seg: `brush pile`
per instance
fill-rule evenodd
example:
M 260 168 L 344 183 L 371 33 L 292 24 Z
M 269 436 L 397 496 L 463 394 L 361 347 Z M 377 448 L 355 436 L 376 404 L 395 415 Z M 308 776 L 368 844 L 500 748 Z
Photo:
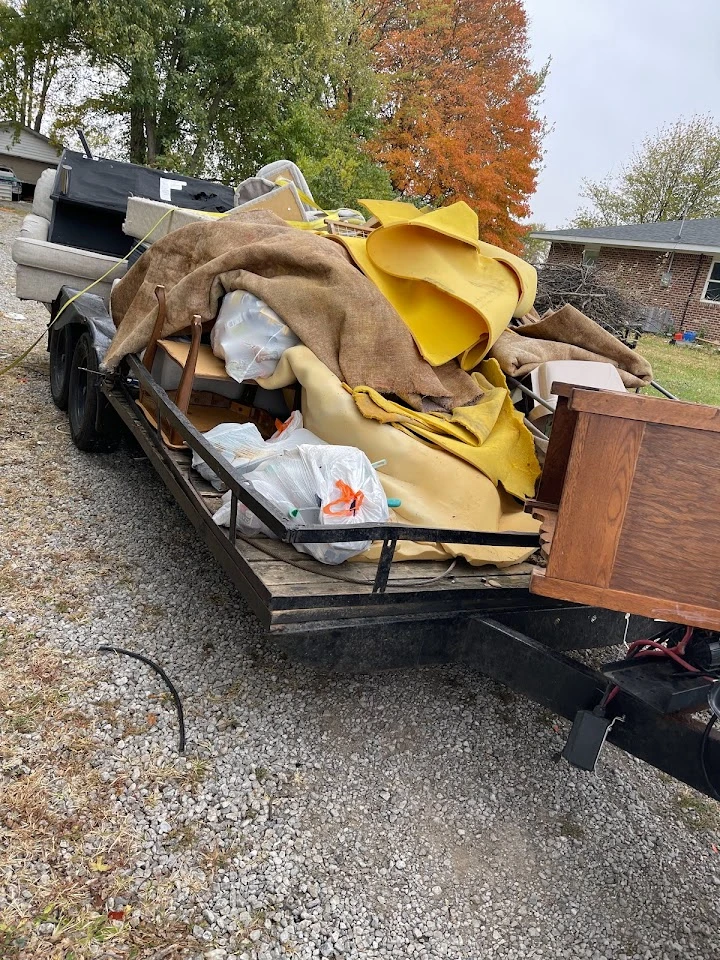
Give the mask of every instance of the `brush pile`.
M 641 301 L 631 292 L 623 288 L 619 282 L 613 283 L 613 278 L 605 272 L 599 273 L 594 265 L 547 264 L 538 270 L 538 290 L 534 307 L 541 316 L 547 311 L 557 310 L 565 304 L 571 304 L 605 329 L 624 340 L 629 337 L 636 340 L 642 327 L 645 308 Z

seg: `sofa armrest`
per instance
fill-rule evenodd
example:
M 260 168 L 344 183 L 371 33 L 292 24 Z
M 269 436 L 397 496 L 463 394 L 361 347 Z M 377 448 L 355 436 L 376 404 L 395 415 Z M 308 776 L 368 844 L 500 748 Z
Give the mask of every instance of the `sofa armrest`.
M 96 280 L 112 267 L 106 279 L 109 284 L 114 278 L 123 276 L 127 270 L 127 262 L 93 252 L 22 236 L 16 239 L 12 247 L 12 257 L 16 264 L 48 271 L 53 273 L 85 278 L 89 281 Z
M 32 213 L 27 215 L 24 219 L 19 233 L 19 237 L 25 239 L 32 239 L 46 242 L 49 229 L 49 221 L 41 216 Z

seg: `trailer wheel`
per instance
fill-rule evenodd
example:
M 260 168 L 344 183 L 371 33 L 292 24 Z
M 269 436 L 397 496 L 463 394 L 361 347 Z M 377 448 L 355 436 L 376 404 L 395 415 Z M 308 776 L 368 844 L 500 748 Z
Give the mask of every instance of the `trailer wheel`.
M 69 381 L 68 408 L 71 436 L 76 447 L 81 450 L 91 452 L 111 452 L 117 448 L 121 440 L 121 427 L 115 411 L 107 405 L 100 388 L 101 379 L 97 358 L 90 335 L 85 331 L 77 341 L 73 355 Z M 102 410 L 98 429 L 98 409 Z
M 49 345 L 50 359 L 50 387 L 52 399 L 57 407 L 62 410 L 66 410 L 68 406 L 68 397 L 73 350 L 71 327 L 67 325 L 58 330 L 51 328 Z

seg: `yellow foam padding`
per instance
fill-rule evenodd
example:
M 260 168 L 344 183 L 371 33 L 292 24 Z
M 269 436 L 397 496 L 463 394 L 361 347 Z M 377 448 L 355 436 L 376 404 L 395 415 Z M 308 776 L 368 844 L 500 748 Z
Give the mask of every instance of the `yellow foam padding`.
M 303 345 L 286 350 L 273 377 L 257 382 L 264 388 L 277 389 L 299 382 L 303 388 L 302 410 L 305 426 L 328 443 L 355 446 L 363 450 L 372 462 L 388 460 L 378 473 L 387 497 L 400 499 L 403 505 L 393 510 L 399 522 L 433 527 L 487 531 L 537 531 L 540 524 L 523 511 L 522 506 L 474 466 L 437 445 L 383 423 L 363 417 L 350 393 L 346 391 L 338 378 Z M 445 543 L 419 543 L 404 541 L 398 544 L 397 558 L 401 560 L 420 559 L 427 560 L 461 556 L 474 565 L 490 564 L 503 566 L 524 561 L 533 550 Z M 379 549 L 374 545 L 362 559 L 377 559 Z
M 461 202 L 425 213 L 408 204 L 395 201 L 362 200 L 363 205 L 383 224 L 367 237 L 333 237 L 345 246 L 357 265 L 376 285 L 393 305 L 412 332 L 421 353 L 432 365 L 439 366 L 458 356 L 464 369 L 471 370 L 480 362 L 513 316 L 522 316 L 531 308 L 536 294 L 537 274 L 532 266 L 509 252 L 479 240 L 477 215 L 466 203 Z
M 451 414 L 417 412 L 387 399 L 369 387 L 361 386 L 351 392 L 363 416 L 393 425 L 397 429 L 420 437 L 469 463 L 496 484 L 500 483 L 510 493 L 520 498 L 532 498 L 540 471 L 532 436 L 523 423 L 523 418 L 513 407 L 502 372 L 495 359 L 482 362 L 480 371 L 472 375 L 483 391 L 480 401 L 472 406 L 455 408 Z

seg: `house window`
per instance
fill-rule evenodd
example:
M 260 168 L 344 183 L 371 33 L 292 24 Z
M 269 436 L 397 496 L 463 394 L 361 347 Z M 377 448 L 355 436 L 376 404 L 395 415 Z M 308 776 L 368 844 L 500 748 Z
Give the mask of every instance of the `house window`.
M 710 301 L 720 302 L 720 260 L 716 260 L 712 264 L 709 272 L 705 290 L 703 295 L 703 299 Z
M 585 265 L 596 265 L 600 249 L 599 247 L 586 247 L 583 249 L 582 262 Z

